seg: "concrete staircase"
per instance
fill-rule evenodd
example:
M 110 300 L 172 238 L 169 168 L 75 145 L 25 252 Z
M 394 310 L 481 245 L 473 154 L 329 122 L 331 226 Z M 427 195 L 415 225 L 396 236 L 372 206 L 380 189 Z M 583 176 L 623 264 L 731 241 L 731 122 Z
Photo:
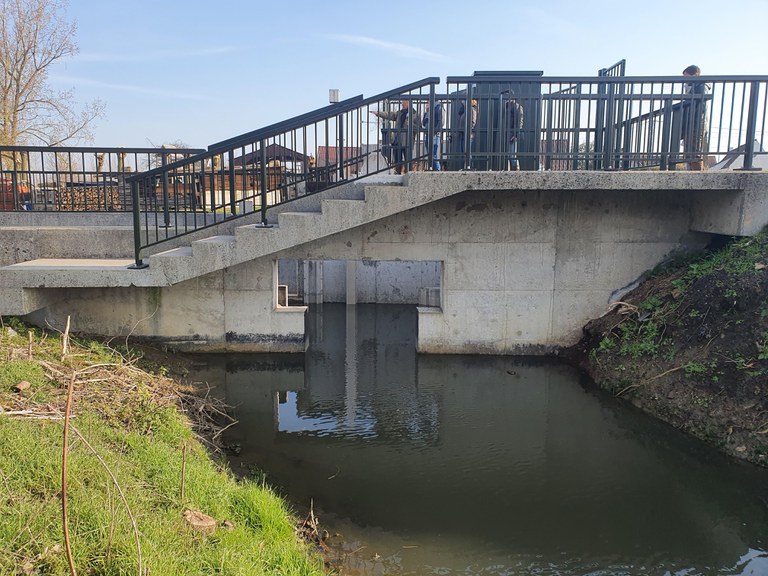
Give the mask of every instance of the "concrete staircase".
M 428 199 L 420 199 L 409 191 L 408 177 L 383 176 L 367 182 L 357 182 L 311 197 L 303 198 L 289 205 L 277 207 L 269 213 L 270 225 L 245 224 L 234 227 L 234 233 L 217 235 L 193 241 L 189 244 L 154 254 L 144 259 L 148 268 L 133 269 L 134 260 L 126 258 L 77 259 L 42 258 L 0 267 L 0 314 L 22 315 L 42 307 L 60 291 L 51 289 L 77 288 L 146 287 L 168 286 L 211 273 L 353 228 L 415 206 Z

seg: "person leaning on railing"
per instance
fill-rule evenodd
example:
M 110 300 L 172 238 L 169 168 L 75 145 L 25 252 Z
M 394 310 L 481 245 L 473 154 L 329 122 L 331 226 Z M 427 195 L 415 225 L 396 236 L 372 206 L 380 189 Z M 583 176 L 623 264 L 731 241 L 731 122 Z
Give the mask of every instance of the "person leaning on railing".
M 705 169 L 704 162 L 705 149 L 707 140 L 707 109 L 705 97 L 709 87 L 702 81 L 691 80 L 685 84 L 684 93 L 692 98 L 684 102 L 682 111 L 681 136 L 683 143 L 683 151 L 688 170 L 700 171 Z M 698 77 L 702 73 L 697 65 L 690 65 L 681 73 L 686 77 Z
M 389 140 L 392 151 L 392 161 L 395 165 L 395 174 L 403 174 L 408 159 L 412 157 L 412 152 L 419 129 L 419 120 L 417 112 L 411 107 L 408 99 L 402 99 L 400 110 L 392 111 L 381 111 L 371 110 L 370 113 L 380 118 L 395 121 L 395 128 L 389 131 Z

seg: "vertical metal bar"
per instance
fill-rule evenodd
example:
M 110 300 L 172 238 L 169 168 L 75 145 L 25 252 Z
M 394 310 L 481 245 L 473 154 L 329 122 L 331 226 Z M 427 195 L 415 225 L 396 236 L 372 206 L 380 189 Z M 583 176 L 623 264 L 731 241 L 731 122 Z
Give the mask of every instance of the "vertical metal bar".
M 753 80 L 750 84 L 750 93 L 746 134 L 743 168 L 741 169 L 746 171 L 755 170 L 761 170 L 758 168 L 753 168 L 753 163 L 756 133 L 757 115 L 757 109 L 759 94 L 759 83 Z
M 234 161 L 234 149 L 230 149 L 228 152 L 228 167 L 227 174 L 228 178 L 230 210 L 232 215 L 236 214 L 235 172 Z
M 337 157 L 338 165 L 338 177 L 339 181 L 345 180 L 344 159 L 344 145 L 345 141 L 344 136 L 344 117 L 343 113 L 338 115 L 337 119 L 338 149 Z
M 161 164 L 164 169 L 162 173 L 162 184 L 163 212 L 164 224 L 165 228 L 170 227 L 169 200 L 168 181 L 168 173 L 165 169 L 167 162 L 166 154 L 164 151 L 160 153 L 161 155 Z
M 266 166 L 266 145 L 264 140 L 259 141 L 259 174 L 261 193 L 261 221 L 262 225 L 267 225 L 267 219 L 266 215 L 267 205 L 267 189 Z
M 428 110 L 427 112 L 429 120 L 427 130 L 427 151 L 429 167 L 428 170 L 433 170 L 438 158 L 435 156 L 434 141 L 435 130 L 434 125 L 436 120 L 435 115 L 435 88 L 434 84 L 430 84 L 429 91 L 428 106 Z
M 552 148 L 553 144 L 552 140 L 553 122 L 553 100 L 551 92 L 547 101 L 547 115 L 545 139 L 545 147 L 544 170 L 551 170 L 552 160 Z
M 660 170 L 667 170 L 671 167 L 670 158 L 671 133 L 672 129 L 671 125 L 672 121 L 672 110 L 673 104 L 671 96 L 669 96 L 664 100 L 663 107 L 663 113 L 662 132 L 660 166 Z
M 133 220 L 134 242 L 134 250 L 135 264 L 130 267 L 138 269 L 145 268 L 149 265 L 144 264 L 140 256 L 141 248 L 140 206 L 139 205 L 139 181 L 136 180 L 131 183 L 131 192 L 133 207 Z

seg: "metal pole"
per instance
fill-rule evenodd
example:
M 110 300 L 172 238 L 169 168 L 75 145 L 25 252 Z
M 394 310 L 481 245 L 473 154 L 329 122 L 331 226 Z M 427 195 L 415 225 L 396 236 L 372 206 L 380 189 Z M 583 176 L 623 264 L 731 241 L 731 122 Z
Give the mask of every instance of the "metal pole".
M 434 139 L 435 129 L 434 125 L 436 120 L 435 115 L 435 89 L 434 84 L 430 84 L 429 101 L 427 114 L 429 119 L 427 130 L 427 151 L 429 160 L 429 170 L 433 170 L 437 159 L 435 155 Z
M 341 182 L 345 179 L 344 168 L 344 121 L 343 114 L 338 115 L 338 145 L 339 145 L 337 157 L 339 166 L 338 167 L 338 177 Z
M 162 174 L 163 203 L 164 225 L 166 228 L 170 226 L 169 203 L 168 182 L 168 175 L 167 170 L 164 170 Z M 166 166 L 167 162 L 166 152 L 161 152 L 161 161 L 163 168 Z
M 267 205 L 267 192 L 266 163 L 266 150 L 265 143 L 262 139 L 259 144 L 260 150 L 260 155 L 259 159 L 260 171 L 259 178 L 260 176 L 261 200 L 261 223 L 263 226 L 267 226 L 267 219 L 266 215 Z
M 758 106 L 759 82 L 754 81 L 750 83 L 750 98 L 749 102 L 747 126 L 743 167 L 739 170 L 748 171 L 758 171 L 762 169 L 753 167 L 754 154 Z
M 229 194 L 230 210 L 233 216 L 236 214 L 236 204 L 235 185 L 234 162 L 234 150 L 228 150 L 228 176 Z
M 133 215 L 134 247 L 135 263 L 129 267 L 135 269 L 140 269 L 148 267 L 148 264 L 144 264 L 140 256 L 141 248 L 140 208 L 139 199 L 139 184 L 137 179 L 131 183 L 131 188 Z M 149 182 L 145 180 L 145 189 Z

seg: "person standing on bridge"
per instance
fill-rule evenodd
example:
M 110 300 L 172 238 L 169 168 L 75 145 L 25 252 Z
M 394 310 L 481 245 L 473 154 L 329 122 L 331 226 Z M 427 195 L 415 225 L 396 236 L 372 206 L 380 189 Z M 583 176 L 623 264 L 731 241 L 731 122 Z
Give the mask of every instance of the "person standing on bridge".
M 425 131 L 425 146 L 427 154 L 431 157 L 432 170 L 437 171 L 441 170 L 439 154 L 441 139 L 441 133 L 443 126 L 443 106 L 441 102 L 435 102 L 432 113 L 429 110 L 425 111 L 422 120 L 422 125 Z M 432 143 L 428 142 L 430 124 L 432 125 L 433 133 Z
M 685 83 L 684 90 L 687 99 L 683 101 L 681 123 L 681 139 L 683 143 L 683 151 L 688 170 L 698 171 L 705 170 L 704 157 L 706 153 L 707 135 L 707 115 L 706 94 L 709 88 L 704 82 L 697 80 L 692 80 Z M 683 76 L 693 78 L 700 76 L 701 72 L 699 67 L 695 65 L 690 65 L 682 72 Z
M 370 113 L 380 118 L 394 121 L 395 127 L 389 130 L 388 136 L 392 151 L 392 162 L 395 166 L 395 174 L 404 174 L 408 163 L 412 157 L 412 153 L 419 129 L 419 120 L 417 112 L 411 107 L 408 99 L 404 98 L 401 102 L 401 109 L 394 111 L 381 111 L 371 110 Z

